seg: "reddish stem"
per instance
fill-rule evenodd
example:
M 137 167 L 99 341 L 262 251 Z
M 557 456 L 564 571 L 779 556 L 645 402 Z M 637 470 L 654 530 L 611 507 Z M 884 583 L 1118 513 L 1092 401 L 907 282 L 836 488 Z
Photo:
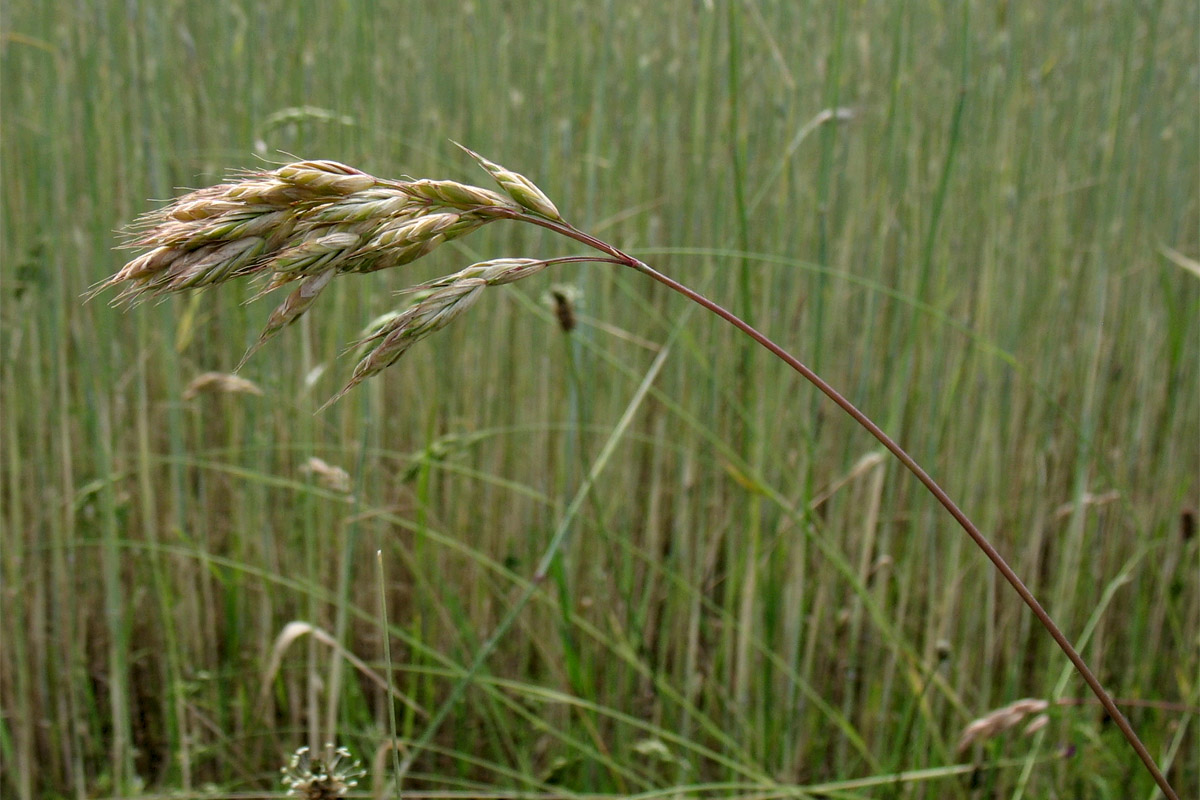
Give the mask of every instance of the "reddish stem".
M 736 315 L 704 296 L 612 246 L 563 222 L 557 222 L 533 216 L 497 209 L 497 216 L 506 216 L 547 228 L 606 254 L 620 263 L 650 277 L 727 321 L 777 357 L 815 386 L 887 448 L 928 490 L 954 518 L 1013 588 L 1068 657 L 1143 763 L 1165 796 L 1171 800 L 1179 800 L 1177 795 L 1124 715 L 1067 637 L 1024 583 L 980 530 L 953 501 L 941 487 L 907 452 L 864 413 L 812 370 L 770 339 Z

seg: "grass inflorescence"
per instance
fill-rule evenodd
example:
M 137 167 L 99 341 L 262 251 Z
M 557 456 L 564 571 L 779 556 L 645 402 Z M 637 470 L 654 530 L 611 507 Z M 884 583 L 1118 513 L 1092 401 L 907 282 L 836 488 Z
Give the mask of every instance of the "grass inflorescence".
M 114 304 L 129 304 L 170 293 L 216 286 L 238 278 L 258 278 L 264 285 L 261 295 L 295 282 L 300 283 L 270 315 L 259 338 L 242 359 L 242 365 L 259 348 L 310 309 L 334 277 L 350 273 L 366 273 L 403 266 L 426 256 L 441 244 L 467 234 L 500 217 L 530 214 L 549 220 L 562 221 L 553 203 L 528 179 L 462 148 L 490 173 L 507 196 L 475 186 L 448 180 L 387 181 L 334 161 L 300 161 L 269 171 L 243 173 L 237 180 L 185 194 L 160 209 L 145 214 L 132 226 L 128 246 L 147 250 L 93 289 L 92 295 L 120 286 Z M 454 274 L 407 289 L 421 294 L 408 310 L 392 316 L 358 344 L 370 346 L 347 385 L 330 402 L 400 358 L 414 342 L 442 328 L 467 310 L 485 287 L 516 282 L 559 260 L 503 258 L 474 264 Z

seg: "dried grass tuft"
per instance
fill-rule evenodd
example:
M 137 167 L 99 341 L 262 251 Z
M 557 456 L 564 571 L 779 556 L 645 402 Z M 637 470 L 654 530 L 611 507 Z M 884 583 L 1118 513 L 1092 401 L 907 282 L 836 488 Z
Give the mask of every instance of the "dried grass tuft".
M 244 393 L 262 397 L 263 391 L 259 386 L 251 381 L 233 374 L 214 372 L 205 372 L 194 378 L 186 387 L 183 394 L 183 400 L 191 400 L 202 394 L 223 393 Z
M 993 711 L 986 715 L 971 722 L 963 729 L 956 747 L 956 752 L 961 754 L 978 742 L 983 742 L 1017 726 L 1030 715 L 1036 715 L 1024 731 L 1024 735 L 1029 736 L 1046 726 L 1050 720 L 1044 712 L 1049 708 L 1050 702 L 1041 699 L 1025 698 Z
M 302 473 L 313 476 L 321 487 L 338 493 L 349 494 L 351 490 L 351 479 L 349 473 L 343 468 L 328 463 L 316 456 L 310 458 L 299 468 Z

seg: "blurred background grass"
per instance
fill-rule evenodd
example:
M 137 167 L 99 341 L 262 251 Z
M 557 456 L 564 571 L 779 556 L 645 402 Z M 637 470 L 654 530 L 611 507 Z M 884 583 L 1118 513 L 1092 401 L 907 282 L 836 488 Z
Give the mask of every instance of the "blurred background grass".
M 1020 697 L 1085 698 L 1063 657 L 930 498 L 807 385 L 646 280 L 601 266 L 567 268 L 487 296 L 468 317 L 320 416 L 312 412 L 347 379 L 353 360 L 337 357 L 370 319 L 401 304 L 391 291 L 486 257 L 572 253 L 539 231 L 494 225 L 403 270 L 344 282 L 241 372 L 265 393 L 183 396 L 192 377 L 234 367 L 272 308 L 235 286 L 122 312 L 80 295 L 123 263 L 116 230 L 166 197 L 287 156 L 336 159 L 381 175 L 488 180 L 447 142 L 451 137 L 536 180 L 569 219 L 739 311 L 825 375 L 911 449 L 992 538 L 1087 656 L 1181 792 L 1200 784 L 1200 577 L 1195 522 L 1200 469 L 1197 10 L 1196 3 L 743 3 L 62 2 L 11 1 L 0 10 L 3 524 L 0 674 L 0 793 L 17 798 L 123 796 L 145 791 L 274 792 L 288 752 L 334 738 L 367 760 L 389 736 L 376 551 L 383 554 L 400 737 L 415 739 L 529 577 L 579 483 L 663 346 L 668 360 L 574 523 L 567 553 L 414 766 L 405 786 L 433 791 L 630 794 L 679 787 L 678 796 L 776 796 L 826 785 L 826 796 L 880 796 L 846 782 L 920 769 L 924 775 L 886 784 L 888 796 L 1150 796 L 1151 783 L 1095 706 L 1057 706 L 1036 738 L 1010 733 L 957 756 L 953 746 L 966 722 Z M 557 281 L 576 291 L 580 326 L 564 335 L 543 295 Z M 316 626 L 366 664 L 357 670 L 314 636 L 276 643 L 289 621 Z M 314 455 L 351 473 L 351 493 L 325 487 L 302 467 Z

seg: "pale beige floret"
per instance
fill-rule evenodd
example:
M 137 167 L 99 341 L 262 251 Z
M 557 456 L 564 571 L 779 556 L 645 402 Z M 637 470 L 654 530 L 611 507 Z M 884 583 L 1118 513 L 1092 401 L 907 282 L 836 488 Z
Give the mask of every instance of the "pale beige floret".
M 206 372 L 199 375 L 189 382 L 183 393 L 183 400 L 192 400 L 202 394 L 219 393 L 241 393 L 262 396 L 264 392 L 258 385 L 246 379 L 234 374 L 215 372 Z
M 961 754 L 977 742 L 985 741 L 1020 724 L 1029 715 L 1037 715 L 1027 727 L 1024 733 L 1030 735 L 1044 727 L 1049 721 L 1044 713 L 1049 707 L 1049 701 L 1033 698 L 1025 698 L 995 710 L 984 716 L 969 723 L 962 731 L 955 750 Z

